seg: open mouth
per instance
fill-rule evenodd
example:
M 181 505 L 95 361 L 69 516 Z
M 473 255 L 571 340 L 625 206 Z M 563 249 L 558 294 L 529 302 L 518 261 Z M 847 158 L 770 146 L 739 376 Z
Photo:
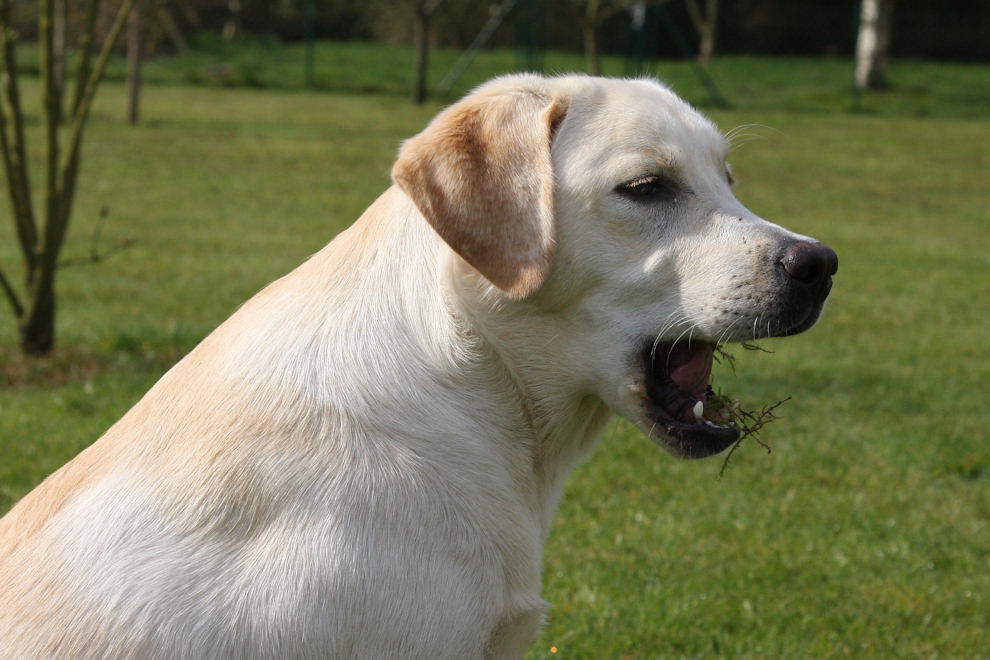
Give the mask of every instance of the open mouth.
M 649 345 L 644 352 L 647 417 L 661 430 L 666 437 L 654 438 L 674 454 L 686 458 L 702 458 L 716 454 L 728 448 L 740 438 L 741 431 L 733 420 L 732 410 L 714 393 L 710 382 L 712 369 L 715 358 L 716 346 L 709 342 L 692 340 Z

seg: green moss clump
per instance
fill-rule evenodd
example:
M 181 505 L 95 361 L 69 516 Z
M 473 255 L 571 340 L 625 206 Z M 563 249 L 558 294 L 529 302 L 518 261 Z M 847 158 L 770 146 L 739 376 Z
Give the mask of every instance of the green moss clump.
M 721 426 L 733 425 L 740 430 L 740 436 L 729 450 L 724 459 L 718 475 L 720 479 L 727 468 L 734 453 L 743 441 L 749 438 L 754 440 L 770 454 L 772 448 L 758 436 L 760 432 L 766 424 L 777 419 L 776 410 L 792 397 L 789 396 L 773 404 L 767 405 L 758 410 L 745 409 L 739 400 L 729 396 L 720 391 L 710 391 L 705 406 L 704 419 Z M 718 360 L 727 362 L 735 373 L 735 358 L 717 345 L 714 350 Z M 753 344 L 743 343 L 743 348 L 747 350 L 756 350 L 771 352 Z

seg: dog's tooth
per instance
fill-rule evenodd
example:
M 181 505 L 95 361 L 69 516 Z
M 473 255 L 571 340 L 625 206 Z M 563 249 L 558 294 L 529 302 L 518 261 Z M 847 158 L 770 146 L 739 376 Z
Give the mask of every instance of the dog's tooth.
M 704 405 L 703 401 L 700 400 L 696 402 L 693 408 L 693 411 L 696 421 L 700 421 L 703 419 Z

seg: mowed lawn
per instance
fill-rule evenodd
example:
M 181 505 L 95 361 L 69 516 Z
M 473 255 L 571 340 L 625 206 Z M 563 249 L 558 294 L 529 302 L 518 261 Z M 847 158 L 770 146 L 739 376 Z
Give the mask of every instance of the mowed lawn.
M 984 653 L 990 620 L 990 415 L 986 398 L 990 374 L 990 114 L 979 117 L 971 98 L 962 112 L 943 111 L 938 98 L 924 100 L 925 112 L 786 112 L 761 103 L 707 113 L 725 129 L 755 123 L 732 156 L 741 201 L 758 214 L 829 242 L 840 255 L 840 269 L 821 325 L 798 337 L 759 343 L 773 354 L 730 348 L 737 356 L 736 374 L 721 366 L 716 383 L 755 406 L 792 396 L 763 434 L 772 454 L 751 441 L 742 445 L 719 480 L 722 458 L 687 463 L 671 458 L 624 421 L 613 425 L 593 458 L 573 475 L 547 545 L 543 595 L 551 604 L 547 627 L 530 652 L 531 658 L 776 657 L 975 657 Z M 115 82 L 103 89 L 86 139 L 82 181 L 66 258 L 85 255 L 102 208 L 108 210 L 100 245 L 135 241 L 104 264 L 67 266 L 60 274 L 59 352 L 40 364 L 17 358 L 10 311 L 0 310 L 0 512 L 100 435 L 174 362 L 259 288 L 298 264 L 344 228 L 388 185 L 388 171 L 400 141 L 421 129 L 440 105 L 415 108 L 395 93 L 368 96 L 323 92 L 247 90 L 177 85 L 145 88 L 141 126 L 123 125 L 124 89 Z M 0 213 L 0 264 L 10 276 L 18 264 L 5 198 Z M 985 81 L 990 70 L 972 68 L 973 81 Z M 759 76 L 758 62 L 736 75 Z

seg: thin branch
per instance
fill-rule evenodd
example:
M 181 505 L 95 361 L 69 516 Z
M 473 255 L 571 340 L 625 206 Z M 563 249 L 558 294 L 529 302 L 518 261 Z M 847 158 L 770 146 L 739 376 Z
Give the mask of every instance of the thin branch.
M 54 50 L 53 71 L 59 105 L 57 118 L 60 123 L 63 118 L 63 109 L 62 105 L 64 96 L 67 46 L 68 16 L 68 0 L 56 0 L 53 21 L 53 42 Z
M 10 284 L 2 270 L 0 270 L 0 288 L 2 288 L 8 300 L 14 311 L 15 317 L 20 318 L 23 316 L 24 308 L 16 293 Z
M 89 72 L 89 76 L 79 95 L 78 102 L 74 104 L 69 143 L 70 147 L 67 151 L 66 164 L 70 162 L 74 153 L 77 152 L 83 125 L 88 115 L 98 86 L 102 78 L 111 53 L 121 33 L 127 17 L 136 0 L 124 0 L 105 39 L 93 70 Z
M 90 0 L 88 3 L 79 45 L 79 58 L 77 66 L 73 101 L 70 110 L 71 115 L 75 115 L 81 102 L 83 91 L 90 75 L 93 46 L 93 39 L 95 31 L 95 25 L 99 10 L 100 0 Z
M 686 0 L 685 5 L 692 24 L 697 32 L 701 32 L 705 23 L 705 20 L 698 5 L 698 0 Z
M 2 156 L 5 176 L 10 194 L 13 215 L 19 241 L 21 245 L 22 252 L 26 250 L 30 251 L 30 247 L 32 243 L 29 239 L 30 235 L 21 219 L 21 213 L 19 212 L 18 193 L 20 189 L 17 179 L 17 169 L 11 154 L 12 149 L 7 135 L 8 131 L 8 116 L 5 103 L 0 103 L 0 151 Z
M 54 38 L 54 0 L 42 0 L 39 4 L 39 31 L 40 51 L 39 56 L 43 93 L 42 116 L 42 133 L 44 160 L 43 166 L 44 178 L 44 241 L 41 247 L 42 259 L 46 261 L 59 251 L 57 237 L 60 214 L 60 199 L 58 181 L 59 146 L 58 135 L 59 109 L 60 105 L 55 77 Z
M 135 243 L 135 239 L 125 239 L 101 253 L 94 252 L 87 256 L 67 259 L 59 261 L 56 266 L 59 269 L 78 265 L 95 264 L 105 261 L 114 254 L 130 247 Z
M 182 11 L 185 21 L 190 24 L 196 29 L 201 28 L 201 22 L 200 17 L 195 7 L 185 0 L 174 0 L 174 4 Z
M 756 344 L 751 342 L 743 341 L 740 345 L 745 350 L 761 352 L 773 355 L 775 351 L 764 348 Z
M 2 84 L 3 92 L 0 96 L 0 148 L 3 152 L 3 163 L 10 193 L 15 226 L 18 238 L 29 272 L 33 267 L 36 256 L 37 230 L 31 202 L 29 181 L 27 172 L 23 117 L 21 107 L 17 74 L 15 52 L 16 32 L 10 22 L 10 3 L 5 0 L 0 0 L 0 42 L 2 42 L 3 62 Z
M 63 260 L 58 262 L 56 268 L 63 268 L 76 265 L 87 264 L 95 264 L 107 260 L 110 256 L 131 246 L 135 243 L 135 239 L 124 239 L 109 249 L 101 253 L 99 249 L 99 242 L 102 234 L 102 230 L 108 216 L 109 212 L 107 208 L 103 207 L 91 237 L 90 250 L 90 255 L 83 257 L 77 257 Z
M 190 49 L 188 43 L 184 36 L 169 7 L 163 2 L 157 4 L 154 17 L 158 25 L 172 42 L 179 54 L 186 54 Z
M 694 29 L 701 40 L 699 56 L 699 62 L 706 63 L 710 56 L 714 46 L 715 31 L 717 27 L 718 13 L 718 0 L 706 0 L 704 12 L 700 7 L 699 0 L 686 0 L 685 5 Z
M 93 99 L 104 72 L 112 51 L 121 33 L 127 17 L 136 0 L 125 0 L 120 7 L 92 71 L 89 76 L 71 120 L 69 137 L 65 157 L 59 176 L 60 206 L 60 215 L 52 228 L 51 226 L 54 252 L 49 253 L 52 265 L 66 230 L 73 201 L 78 171 L 82 131 L 92 105 Z

